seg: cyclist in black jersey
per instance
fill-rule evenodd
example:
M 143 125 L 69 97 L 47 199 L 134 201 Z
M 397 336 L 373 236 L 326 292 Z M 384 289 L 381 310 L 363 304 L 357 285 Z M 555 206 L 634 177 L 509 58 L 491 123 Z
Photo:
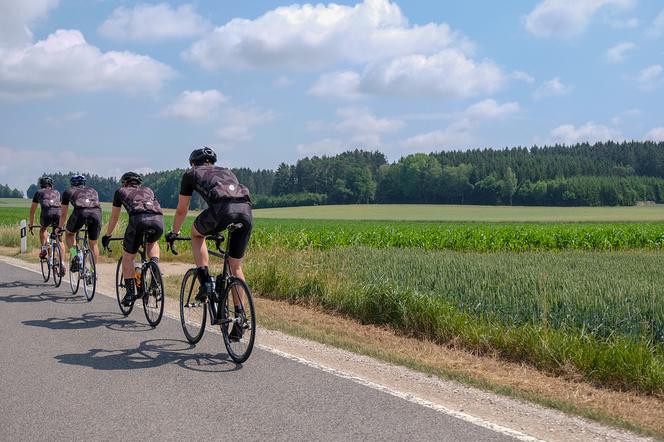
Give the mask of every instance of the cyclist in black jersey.
M 136 289 L 134 274 L 134 260 L 142 241 L 144 233 L 148 231 L 146 250 L 148 257 L 153 261 L 158 262 L 160 251 L 158 241 L 164 231 L 163 213 L 159 203 L 153 191 L 148 187 L 142 186 L 142 176 L 134 172 L 127 172 L 121 176 L 122 187 L 116 190 L 113 199 L 111 216 L 106 233 L 102 238 L 102 245 L 107 248 L 113 232 L 118 222 L 122 205 L 126 209 L 129 215 L 129 222 L 125 231 L 123 245 L 124 250 L 122 264 L 126 290 L 126 294 L 122 302 L 126 306 L 130 306 L 135 299 Z
M 47 242 L 48 240 L 48 227 L 58 227 L 61 211 L 60 193 L 53 187 L 53 181 L 51 177 L 47 176 L 39 177 L 38 184 L 40 189 L 35 192 L 30 210 L 29 223 L 29 228 L 33 229 L 35 213 L 38 206 L 40 207 L 40 229 L 39 234 L 40 238 L 41 248 L 39 255 L 41 259 L 47 258 L 48 250 Z M 62 242 L 60 245 L 63 248 Z
M 97 191 L 91 187 L 86 186 L 86 178 L 82 175 L 75 175 L 70 178 L 71 187 L 64 192 L 61 199 L 62 209 L 59 222 L 59 229 L 63 230 L 67 216 L 70 202 L 74 208 L 73 213 L 67 221 L 66 226 L 65 242 L 70 253 L 71 263 L 70 271 L 78 272 L 79 267 L 83 263 L 79 263 L 75 253 L 75 235 L 83 226 L 87 226 L 89 244 L 94 254 L 96 261 L 98 261 L 99 253 L 97 242 L 101 230 L 102 220 L 102 212 Z
M 209 257 L 205 237 L 223 231 L 230 224 L 242 224 L 241 228 L 236 228 L 230 236 L 228 250 L 231 273 L 244 280 L 242 261 L 252 231 L 252 212 L 249 190 L 239 183 L 236 176 L 229 169 L 215 166 L 217 159 L 216 153 L 207 146 L 192 152 L 189 159 L 191 167 L 182 177 L 177 209 L 174 218 L 172 230 L 166 237 L 167 242 L 178 235 L 189 208 L 191 197 L 194 191 L 198 192 L 206 202 L 208 206 L 194 221 L 191 232 L 193 253 L 202 289 L 210 286 L 211 280 L 208 268 Z

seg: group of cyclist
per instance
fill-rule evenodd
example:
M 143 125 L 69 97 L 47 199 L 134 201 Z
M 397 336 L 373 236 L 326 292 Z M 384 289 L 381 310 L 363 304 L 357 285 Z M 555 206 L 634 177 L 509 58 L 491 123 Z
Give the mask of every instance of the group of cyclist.
M 208 269 L 208 253 L 205 237 L 222 231 L 232 224 L 239 226 L 230 234 L 228 252 L 231 274 L 243 280 L 242 261 L 252 231 L 252 216 L 250 194 L 247 188 L 241 184 L 231 170 L 216 165 L 217 155 L 210 147 L 202 147 L 193 151 L 189 158 L 190 169 L 185 172 L 181 180 L 178 203 L 171 231 L 164 237 L 169 244 L 179 236 L 181 227 L 189 209 L 190 201 L 194 191 L 201 195 L 208 207 L 197 216 L 191 229 L 192 249 L 200 283 L 200 290 L 196 299 L 204 300 L 214 285 Z M 84 175 L 75 175 L 70 178 L 71 186 L 61 195 L 53 186 L 53 179 L 46 176 L 39 179 L 39 190 L 35 193 L 31 207 L 29 227 L 33 229 L 36 209 L 41 206 L 39 225 L 41 245 L 40 258 L 45 259 L 48 254 L 47 239 L 49 226 L 65 234 L 65 242 L 70 255 L 70 271 L 77 272 L 82 264 L 78 262 L 75 245 L 77 232 L 86 226 L 90 247 L 97 259 L 99 255 L 98 240 L 102 226 L 102 211 L 97 190 L 88 186 Z M 122 175 L 120 180 L 122 186 L 116 190 L 113 198 L 111 216 L 105 234 L 102 238 L 102 245 L 107 248 L 118 222 L 122 206 L 128 211 L 129 221 L 124 234 L 122 263 L 126 293 L 122 302 L 126 307 L 134 302 L 136 294 L 136 284 L 134 278 L 134 259 L 145 234 L 147 243 L 146 251 L 150 260 L 158 262 L 160 254 L 158 241 L 164 232 L 163 212 L 158 199 L 152 189 L 142 185 L 142 175 L 131 171 Z M 60 277 L 66 272 L 63 264 L 59 267 Z M 74 207 L 71 216 L 67 218 L 70 203 Z

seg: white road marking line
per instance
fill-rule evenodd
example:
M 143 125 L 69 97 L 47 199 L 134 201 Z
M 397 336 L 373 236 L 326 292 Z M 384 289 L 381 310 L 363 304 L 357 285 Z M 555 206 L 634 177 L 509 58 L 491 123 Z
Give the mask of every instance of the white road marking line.
M 534 442 L 544 442 L 544 441 L 513 429 L 496 424 L 474 416 L 458 411 L 453 410 L 446 407 L 408 393 L 405 393 L 360 377 L 302 358 L 265 345 L 256 344 L 256 347 L 279 356 L 327 373 L 385 393 L 453 417 L 475 425 L 516 439 L 521 441 Z M 41 275 L 40 271 L 17 264 L 2 260 L 4 263 L 30 271 Z M 180 319 L 172 316 L 165 311 L 164 315 L 175 320 Z M 108 297 L 115 297 L 101 292 L 97 292 Z

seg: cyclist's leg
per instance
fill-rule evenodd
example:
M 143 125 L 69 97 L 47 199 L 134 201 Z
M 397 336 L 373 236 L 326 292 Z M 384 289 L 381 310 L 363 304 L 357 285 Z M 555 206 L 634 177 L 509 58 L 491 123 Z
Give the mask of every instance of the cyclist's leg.
M 154 233 L 147 236 L 146 239 L 147 244 L 146 247 L 146 252 L 149 259 L 158 262 L 160 255 L 160 250 L 158 242 L 159 238 L 162 236 L 164 228 L 163 219 L 163 215 L 155 215 L 153 216 L 146 217 L 145 221 L 146 229 L 154 230 Z
M 192 240 L 192 252 L 194 256 L 194 260 L 197 267 L 201 268 L 208 267 L 209 262 L 209 258 L 207 246 L 205 240 L 205 234 L 201 234 L 198 230 L 195 225 L 193 225 L 191 234 Z
M 80 215 L 78 210 L 74 209 L 73 213 L 70 216 L 66 224 L 65 239 L 66 248 L 69 253 L 69 263 L 73 262 L 75 255 L 74 247 L 75 243 L 75 238 L 76 234 L 84 224 L 84 219 Z
M 252 229 L 252 217 L 250 209 L 247 204 L 248 207 L 238 206 L 239 211 L 231 215 L 232 223 L 237 224 L 242 224 L 242 228 L 235 229 L 230 235 L 228 249 L 230 272 L 233 275 L 245 281 L 245 277 L 242 268 L 243 257 L 245 253 L 250 237 Z M 245 300 L 238 299 L 243 295 L 233 290 L 234 305 L 244 305 Z
M 102 214 L 101 209 L 91 209 L 86 213 L 85 222 L 88 232 L 88 237 L 89 243 L 94 255 L 96 262 L 99 258 L 99 250 L 97 242 L 101 231 L 102 221 Z
M 134 299 L 136 294 L 136 289 L 134 269 L 134 260 L 140 244 L 139 236 L 140 232 L 137 228 L 136 217 L 130 217 L 127 228 L 125 232 L 123 243 L 123 254 L 122 265 L 126 292 L 123 304 L 129 306 Z

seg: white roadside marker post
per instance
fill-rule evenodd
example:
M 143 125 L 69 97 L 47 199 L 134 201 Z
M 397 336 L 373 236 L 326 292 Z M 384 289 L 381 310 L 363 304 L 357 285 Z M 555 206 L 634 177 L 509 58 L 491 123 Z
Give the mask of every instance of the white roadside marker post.
M 20 233 L 21 237 L 20 248 L 21 253 L 26 253 L 27 251 L 27 223 L 24 219 L 20 221 Z

